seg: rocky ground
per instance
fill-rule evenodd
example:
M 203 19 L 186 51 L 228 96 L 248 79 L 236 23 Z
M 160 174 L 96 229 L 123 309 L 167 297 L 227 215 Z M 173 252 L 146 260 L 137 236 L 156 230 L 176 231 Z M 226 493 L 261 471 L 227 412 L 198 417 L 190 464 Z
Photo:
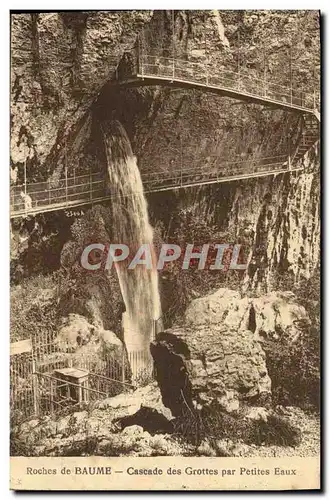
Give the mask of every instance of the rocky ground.
M 310 414 L 297 407 L 287 407 L 283 410 L 291 424 L 301 430 L 301 440 L 300 444 L 294 447 L 290 446 L 280 446 L 276 445 L 270 446 L 260 445 L 262 446 L 250 445 L 242 442 L 235 442 L 228 440 L 224 443 L 232 452 L 234 456 L 251 457 L 278 457 L 293 456 L 308 457 L 320 455 L 320 420 L 319 415 L 314 414 Z
M 189 306 L 181 323 L 167 331 L 151 346 L 157 369 L 157 384 L 101 401 L 69 413 L 34 418 L 12 429 L 12 453 L 24 455 L 67 455 L 144 456 L 171 455 L 242 456 L 311 455 L 319 453 L 318 418 L 294 407 L 273 408 L 274 384 L 263 342 L 271 342 L 277 352 L 283 338 L 290 347 L 311 327 L 307 312 L 290 292 L 267 293 L 278 287 L 277 273 L 288 271 L 290 279 L 311 279 L 319 263 L 319 150 L 315 148 L 304 157 L 304 172 L 240 184 L 236 183 L 182 192 L 180 198 L 173 194 L 150 196 L 148 201 L 153 220 L 164 224 L 164 233 L 168 233 L 177 211 L 189 209 L 249 248 L 249 269 L 244 285 L 252 297 L 224 288 L 211 295 L 203 294 Z M 86 172 L 89 165 L 104 165 L 104 152 L 98 143 L 100 110 L 106 110 L 126 128 L 142 173 L 156 164 L 159 171 L 178 167 L 178 154 L 185 165 L 196 157 L 199 166 L 207 165 L 212 155 L 227 161 L 252 155 L 256 158 L 287 153 L 288 144 L 294 144 L 300 125 L 292 114 L 194 92 L 190 93 L 134 89 L 114 92 L 111 81 L 124 53 L 135 46 L 138 35 L 144 38 L 146 50 L 171 51 L 173 37 L 170 11 L 115 11 L 111 13 L 96 12 L 15 14 L 12 18 L 12 129 L 11 168 L 19 185 L 28 171 L 28 182 L 49 181 L 54 188 L 66 168 L 69 174 Z M 121 298 L 118 282 L 96 276 L 88 280 L 79 273 L 68 257 L 85 245 L 85 237 L 93 234 L 98 241 L 110 240 L 100 207 L 95 207 L 73 225 L 63 214 L 19 221 L 12 229 L 12 275 L 17 286 L 13 291 L 11 341 L 47 334 L 56 342 L 69 343 L 79 359 L 83 350 L 88 358 L 99 359 L 122 349 L 118 338 Z M 236 66 L 238 52 L 253 74 L 267 70 L 273 81 L 285 79 L 287 62 L 286 43 L 291 39 L 296 63 L 305 69 L 296 82 L 303 86 L 311 80 L 312 68 L 318 64 L 319 47 L 318 12 L 238 11 L 176 11 L 174 33 L 177 54 L 192 61 L 198 61 L 206 55 L 216 63 Z M 210 407 L 215 401 L 221 418 L 212 441 L 204 437 L 193 444 L 176 424 L 186 406 L 193 415 Z M 303 354 L 308 361 L 306 378 L 319 376 L 317 363 L 312 362 L 308 344 L 304 350 L 293 353 L 299 361 Z M 59 276 L 37 277 L 23 284 L 22 277 L 58 270 L 61 265 Z M 266 68 L 263 48 L 266 41 L 268 55 Z M 78 347 L 78 338 L 87 343 Z M 53 262 L 46 270 L 45 261 Z M 301 430 L 299 435 L 290 425 Z
M 263 348 L 263 341 L 272 342 L 275 350 L 281 350 L 280 340 L 285 338 L 289 348 L 302 336 L 302 325 L 311 325 L 307 310 L 297 302 L 294 294 L 287 292 L 269 294 L 258 298 L 242 297 L 239 292 L 222 288 L 215 293 L 196 299 L 188 306 L 180 324 L 159 334 L 150 347 L 154 361 L 156 381 L 144 387 L 91 403 L 83 408 L 66 408 L 64 412 L 31 419 L 12 429 L 12 451 L 13 455 L 50 456 L 82 456 L 86 455 L 119 456 L 197 455 L 204 456 L 310 456 L 319 454 L 319 419 L 317 415 L 288 404 L 278 404 L 274 397 L 274 385 L 269 375 L 269 359 Z M 84 337 L 95 361 L 100 351 L 93 349 L 95 333 L 91 334 L 87 323 L 75 321 L 74 325 L 62 327 L 59 334 L 66 328 L 65 337 L 71 339 L 73 348 L 77 335 Z M 277 384 L 285 384 L 288 374 L 277 374 Z M 297 358 L 297 363 L 301 365 L 304 351 L 292 351 Z M 120 359 L 122 346 L 118 338 L 118 345 L 113 342 L 114 356 L 118 346 Z M 76 353 L 78 362 L 82 353 L 80 346 Z M 317 377 L 317 372 L 310 371 L 310 377 Z M 307 404 L 302 394 L 301 403 Z
M 37 419 L 32 419 L 13 429 L 12 438 L 12 454 L 36 456 L 87 456 L 91 455 L 110 456 L 238 456 L 246 457 L 275 456 L 314 456 L 320 454 L 319 428 L 318 417 L 293 407 L 277 408 L 277 414 L 285 417 L 287 421 L 301 430 L 301 442 L 296 446 L 262 445 L 248 444 L 242 438 L 238 439 L 233 435 L 229 438 L 221 438 L 211 443 L 206 439 L 195 445 L 187 441 L 173 432 L 171 412 L 162 404 L 160 392 L 155 383 L 129 394 L 124 394 L 98 402 L 84 410 L 72 412 L 64 416 L 47 416 Z M 250 408 L 245 417 L 247 421 L 264 421 L 270 413 L 261 408 Z M 146 404 L 141 406 L 141 399 Z

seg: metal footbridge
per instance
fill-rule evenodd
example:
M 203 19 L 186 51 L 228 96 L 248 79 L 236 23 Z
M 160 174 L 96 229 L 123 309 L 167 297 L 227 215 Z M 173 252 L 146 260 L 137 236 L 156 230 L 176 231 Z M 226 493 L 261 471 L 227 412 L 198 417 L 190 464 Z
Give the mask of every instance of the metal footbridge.
M 286 86 L 274 82 L 264 74 L 259 76 L 250 70 L 242 68 L 237 71 L 229 71 L 225 68 L 216 67 L 206 61 L 197 62 L 175 58 L 164 57 L 159 55 L 145 54 L 139 45 L 134 51 L 127 53 L 122 63 L 118 66 L 115 79 L 111 84 L 123 87 L 161 85 L 170 86 L 185 89 L 195 89 L 251 103 L 261 104 L 265 106 L 311 114 L 315 114 L 315 110 L 319 109 L 320 96 L 318 92 L 306 92 L 300 88 L 295 88 L 292 81 Z
M 88 174 L 61 179 L 53 183 L 51 181 L 18 185 L 11 188 L 11 218 L 75 207 L 97 203 L 107 200 L 114 196 L 109 185 L 106 172 L 91 172 Z M 267 176 L 292 171 L 302 170 L 303 166 L 290 167 L 290 159 L 285 155 L 281 156 L 234 162 L 220 162 L 218 158 L 213 165 L 208 165 L 207 169 L 203 168 L 184 168 L 175 172 L 170 171 L 143 173 L 141 175 L 145 193 L 157 192 L 204 185 L 221 183 Z
M 172 167 L 165 171 L 154 171 L 141 174 L 145 192 L 148 193 L 248 179 L 302 170 L 303 166 L 299 161 L 303 156 L 319 139 L 319 97 L 317 93 L 308 93 L 301 90 L 272 83 L 242 71 L 237 73 L 220 69 L 213 69 L 208 64 L 144 54 L 138 49 L 129 53 L 122 63 L 117 67 L 116 77 L 110 84 L 119 87 L 160 85 L 173 86 L 184 89 L 197 89 L 251 103 L 261 104 L 268 107 L 283 109 L 301 114 L 303 119 L 303 131 L 292 155 L 287 155 L 265 158 L 253 158 L 229 162 L 218 157 L 212 159 L 211 163 L 201 168 L 188 168 L 183 165 L 174 172 Z M 63 179 L 27 184 L 25 175 L 25 184 L 12 186 L 10 194 L 11 218 L 19 217 L 96 203 L 107 200 L 115 195 L 108 184 L 106 172 L 91 172 L 77 176 L 69 176 L 66 169 Z

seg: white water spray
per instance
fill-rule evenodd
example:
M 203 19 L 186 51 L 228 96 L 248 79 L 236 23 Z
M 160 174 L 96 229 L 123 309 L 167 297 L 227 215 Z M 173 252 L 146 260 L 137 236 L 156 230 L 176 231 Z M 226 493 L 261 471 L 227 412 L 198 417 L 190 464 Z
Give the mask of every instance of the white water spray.
M 113 243 L 126 244 L 134 253 L 143 244 L 147 244 L 153 253 L 153 231 L 149 222 L 147 204 L 144 194 L 142 182 L 136 158 L 133 154 L 129 140 L 123 126 L 118 122 L 108 122 L 101 124 L 107 159 L 109 179 L 110 183 L 113 220 Z M 126 307 L 126 312 L 123 317 L 124 339 L 131 365 L 133 377 L 138 377 L 142 372 L 146 373 L 151 371 L 152 363 L 149 346 L 155 332 L 155 326 L 161 315 L 161 309 L 158 285 L 158 275 L 154 265 L 149 271 L 145 265 L 138 265 L 133 269 L 128 269 L 127 260 L 116 264 L 116 269 L 124 302 Z

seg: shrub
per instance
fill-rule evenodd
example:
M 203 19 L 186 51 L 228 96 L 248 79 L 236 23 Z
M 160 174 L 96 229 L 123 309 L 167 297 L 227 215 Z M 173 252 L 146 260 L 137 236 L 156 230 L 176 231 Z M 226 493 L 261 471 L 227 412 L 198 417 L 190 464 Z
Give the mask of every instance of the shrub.
M 268 417 L 266 422 L 261 420 L 252 420 L 244 418 L 244 414 L 240 412 L 231 414 L 221 411 L 218 406 L 214 404 L 199 411 L 191 409 L 186 411 L 181 417 L 177 418 L 174 424 L 176 433 L 184 438 L 187 442 L 199 447 L 203 442 L 207 441 L 213 450 L 218 450 L 219 440 L 223 439 L 240 440 L 248 444 L 263 445 L 295 446 L 300 443 L 301 433 L 298 429 L 291 425 L 289 421 L 281 416 L 271 413 Z
M 291 446 L 293 447 L 299 445 L 301 441 L 301 434 L 300 430 L 291 425 L 287 419 L 276 415 L 269 415 L 266 422 L 261 420 L 253 421 L 246 440 L 247 443 L 252 443 L 258 445 L 263 445 L 270 446 L 274 445 L 283 446 Z
M 20 285 L 11 287 L 11 342 L 34 337 L 47 338 L 52 339 L 54 334 L 57 329 L 58 317 L 57 290 L 58 273 L 54 273 L 46 276 L 42 275 L 24 279 Z
M 263 345 L 267 355 L 267 369 L 272 381 L 272 388 L 273 400 L 274 404 L 293 405 L 299 406 L 306 409 L 312 407 L 319 410 L 320 378 L 320 351 L 319 332 L 317 328 L 303 324 L 301 327 L 301 333 L 298 339 L 294 343 L 288 339 L 266 342 Z
M 248 248 L 247 239 L 243 236 L 236 237 L 233 231 L 220 231 L 216 225 L 212 225 L 191 207 L 185 209 L 181 209 L 177 215 L 169 242 L 179 245 L 183 251 L 180 258 L 167 264 L 161 272 L 161 293 L 163 297 L 163 310 L 165 327 L 169 326 L 175 321 L 179 321 L 190 302 L 194 299 L 211 293 L 223 286 L 236 289 L 241 286 L 244 275 L 244 271 L 230 270 L 226 269 L 230 262 L 232 249 L 225 250 L 222 263 L 226 267 L 222 270 L 210 270 L 209 265 L 214 263 L 216 250 L 213 245 L 221 243 L 227 243 L 231 244 L 238 243 L 242 244 L 242 252 Z M 193 244 L 195 252 L 205 244 L 210 244 L 207 262 L 203 271 L 199 270 L 197 261 L 192 260 L 188 269 L 182 270 L 184 252 L 188 243 Z M 160 242 L 159 231 L 156 230 L 156 252 Z M 246 262 L 246 257 L 243 257 L 242 262 Z

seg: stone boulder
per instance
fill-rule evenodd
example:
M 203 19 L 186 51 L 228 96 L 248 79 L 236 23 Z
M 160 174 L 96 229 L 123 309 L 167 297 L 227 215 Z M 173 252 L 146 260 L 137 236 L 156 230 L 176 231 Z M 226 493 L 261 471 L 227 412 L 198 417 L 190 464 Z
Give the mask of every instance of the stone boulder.
M 123 360 L 128 371 L 129 366 L 126 351 L 122 342 L 115 333 L 109 330 L 105 330 L 101 325 L 92 325 L 85 317 L 78 314 L 69 314 L 69 316 L 63 320 L 55 341 L 61 351 L 67 354 L 74 365 L 88 368 L 90 370 L 99 372 L 103 370 L 106 374 L 106 367 L 110 364 L 112 370 L 121 373 Z M 129 373 L 127 373 L 127 378 L 129 377 Z
M 156 340 L 150 345 L 156 368 L 156 376 L 162 395 L 164 404 L 169 407 L 175 416 L 179 416 L 187 407 L 198 408 L 215 402 L 226 411 L 238 411 L 238 400 L 250 400 L 271 395 L 271 382 L 267 371 L 265 354 L 258 341 L 248 327 L 250 311 L 249 298 L 242 299 L 239 292 L 221 289 L 214 294 L 194 300 L 186 310 L 183 327 L 176 327 L 159 334 Z
M 310 320 L 306 309 L 298 303 L 297 298 L 292 292 L 273 292 L 257 297 L 243 297 L 239 291 L 221 288 L 213 294 L 194 300 L 185 313 L 185 325 L 195 328 L 210 321 L 219 321 L 222 325 L 239 331 L 246 330 L 252 331 L 258 339 L 271 339 L 275 340 L 284 336 L 294 342 L 299 336 L 301 324 L 310 324 Z
M 270 293 L 251 300 L 250 319 L 250 327 L 252 322 L 256 336 L 262 339 L 265 338 L 275 340 L 283 336 L 289 339 L 293 342 L 298 339 L 300 333 L 300 329 L 303 324 L 310 324 L 310 319 L 305 308 L 297 303 L 296 296 L 291 292 L 282 292 Z
M 239 291 L 223 288 L 221 288 L 214 293 L 194 300 L 186 310 L 184 321 L 185 326 L 195 329 L 199 327 L 203 327 L 209 323 L 211 324 L 220 323 L 225 327 L 230 329 L 243 330 L 248 329 L 249 319 L 249 313 L 251 305 L 251 300 L 245 296 L 243 299 Z
M 182 455 L 187 449 L 187 445 L 183 446 L 171 435 L 172 429 L 171 422 L 172 416 L 170 411 L 164 407 L 158 387 L 155 383 L 139 389 L 131 393 L 124 393 L 112 398 L 94 402 L 87 411 L 77 411 L 65 416 L 45 416 L 38 419 L 32 419 L 17 426 L 11 431 L 12 455 L 17 454 L 14 450 L 19 450 L 20 455 L 43 456 L 146 456 L 169 455 Z

